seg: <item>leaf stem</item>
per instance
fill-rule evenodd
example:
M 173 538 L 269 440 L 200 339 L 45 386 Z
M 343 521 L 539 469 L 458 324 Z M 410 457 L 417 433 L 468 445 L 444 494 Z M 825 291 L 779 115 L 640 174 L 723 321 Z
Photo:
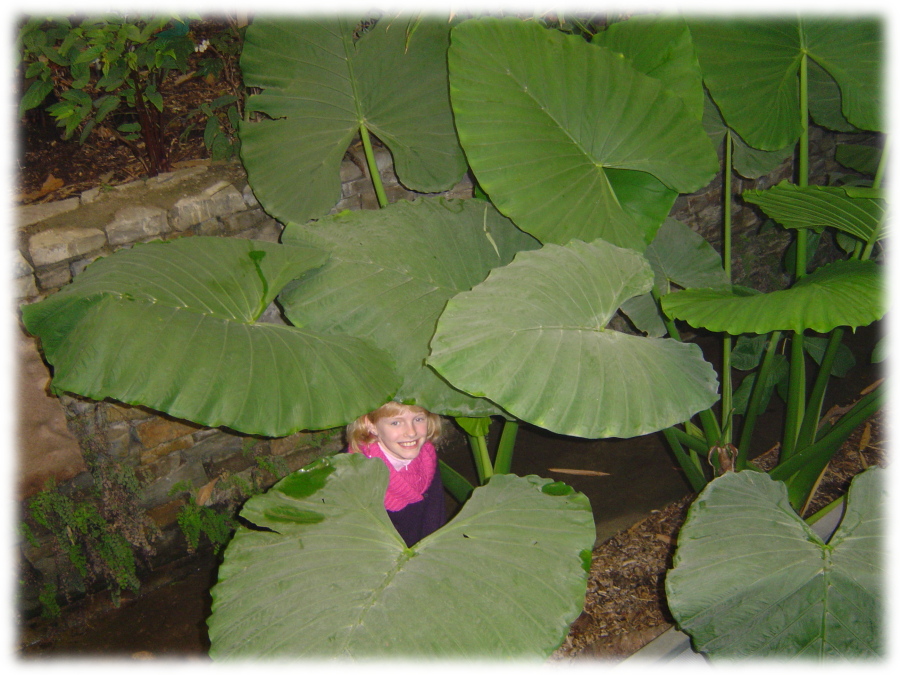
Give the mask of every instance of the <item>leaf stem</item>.
M 493 474 L 492 466 L 489 454 L 487 449 L 486 438 L 482 435 L 472 435 L 468 435 L 470 445 L 479 479 L 479 484 L 484 485 Z
M 496 474 L 501 474 L 510 473 L 514 446 L 519 426 L 518 421 L 505 419 L 498 446 L 493 471 Z
M 731 227 L 733 140 L 730 129 L 727 129 L 725 139 L 725 163 L 723 181 L 723 247 L 722 260 L 726 278 L 730 284 L 732 280 L 731 259 Z M 720 443 L 730 443 L 732 439 L 732 427 L 730 420 L 733 413 L 733 393 L 731 361 L 732 337 L 727 333 L 722 336 L 722 389 L 720 419 L 724 433 Z
M 739 470 L 745 468 L 749 459 L 752 436 L 759 413 L 759 409 L 762 397 L 766 389 L 766 384 L 773 367 L 778 344 L 781 338 L 781 331 L 776 331 L 770 334 L 762 362 L 758 369 L 746 410 L 741 435 L 738 445 L 739 451 L 736 466 Z
M 384 208 L 388 205 L 388 201 L 377 165 L 369 133 L 364 123 L 360 123 L 360 134 L 362 141 L 366 158 L 367 165 L 378 203 L 380 208 Z
M 690 447 L 690 455 L 685 450 L 681 443 L 680 438 L 691 438 L 691 437 L 675 427 L 670 427 L 662 430 L 665 437 L 688 481 L 695 492 L 700 492 L 707 485 L 707 480 L 699 464 L 699 458 L 696 452 Z

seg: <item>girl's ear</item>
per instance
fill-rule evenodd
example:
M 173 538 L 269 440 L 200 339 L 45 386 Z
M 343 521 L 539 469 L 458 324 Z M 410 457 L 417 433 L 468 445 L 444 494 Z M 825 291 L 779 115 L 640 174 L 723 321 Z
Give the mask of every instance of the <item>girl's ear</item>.
M 377 438 L 377 431 L 375 426 L 367 416 L 365 416 L 363 421 L 366 431 L 373 436 Z

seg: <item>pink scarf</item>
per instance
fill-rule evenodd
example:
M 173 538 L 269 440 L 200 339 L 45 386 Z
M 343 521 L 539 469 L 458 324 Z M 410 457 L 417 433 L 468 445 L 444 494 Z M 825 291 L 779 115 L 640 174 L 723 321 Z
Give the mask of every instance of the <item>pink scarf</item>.
M 437 458 L 435 449 L 432 443 L 425 441 L 417 457 L 410 462 L 404 469 L 398 471 L 393 466 L 382 450 L 377 442 L 367 445 L 363 445 L 359 448 L 365 456 L 372 458 L 380 458 L 388 468 L 390 472 L 389 482 L 384 499 L 386 511 L 398 511 L 409 504 L 421 501 L 434 476 L 437 465 Z

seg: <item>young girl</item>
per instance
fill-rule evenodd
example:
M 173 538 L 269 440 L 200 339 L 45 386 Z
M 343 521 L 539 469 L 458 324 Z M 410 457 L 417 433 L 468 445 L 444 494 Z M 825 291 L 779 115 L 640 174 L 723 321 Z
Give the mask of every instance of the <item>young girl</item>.
M 360 452 L 368 457 L 381 459 L 389 469 L 390 476 L 384 502 L 388 515 L 407 546 L 411 546 L 446 523 L 443 487 L 438 468 L 435 444 L 441 434 L 441 418 L 420 407 L 390 402 L 378 409 L 360 417 L 347 427 L 348 452 Z

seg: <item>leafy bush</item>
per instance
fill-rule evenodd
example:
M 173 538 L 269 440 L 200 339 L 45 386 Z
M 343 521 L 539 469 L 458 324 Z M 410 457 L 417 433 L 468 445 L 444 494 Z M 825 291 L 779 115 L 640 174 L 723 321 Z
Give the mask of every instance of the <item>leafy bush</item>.
M 19 116 L 49 100 L 46 110 L 63 130 L 63 137 L 68 140 L 77 132 L 80 143 L 101 128 L 129 147 L 152 175 L 169 170 L 166 107 L 162 90 L 164 81 L 192 76 L 189 59 L 209 42 L 197 44 L 191 34 L 191 22 L 176 17 L 112 15 L 98 17 L 68 18 L 28 17 L 18 32 L 19 55 L 25 80 L 30 82 L 19 103 Z M 236 129 L 241 93 L 235 92 L 226 97 L 201 106 L 190 115 L 205 120 L 204 139 L 214 159 L 228 158 L 236 152 L 236 144 L 230 134 Z M 214 35 L 212 54 L 200 60 L 197 75 L 212 77 L 223 70 L 225 58 L 233 58 L 240 47 L 240 29 L 231 26 L 228 35 Z

